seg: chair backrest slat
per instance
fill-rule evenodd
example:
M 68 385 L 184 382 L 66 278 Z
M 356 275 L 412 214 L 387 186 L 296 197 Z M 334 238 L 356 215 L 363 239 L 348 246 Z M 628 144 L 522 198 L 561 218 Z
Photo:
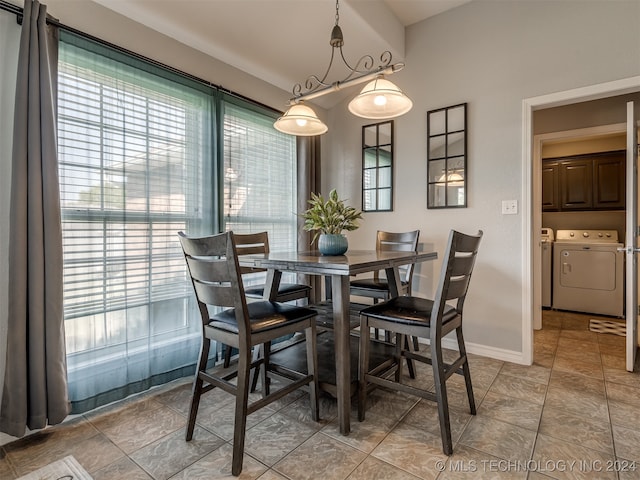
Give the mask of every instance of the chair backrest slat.
M 394 232 L 378 231 L 377 236 L 376 247 L 377 251 L 387 251 L 406 252 L 410 251 L 417 252 L 418 241 L 420 230 L 405 232 Z M 400 276 L 402 281 L 408 284 L 410 294 L 410 287 L 413 275 L 414 264 L 407 264 L 399 267 Z M 375 271 L 376 278 L 379 273 Z
M 433 309 L 431 320 L 432 328 L 440 326 L 433 323 L 442 322 L 442 313 L 447 301 L 456 300 L 456 310 L 461 313 L 468 289 L 480 242 L 483 235 L 481 230 L 475 235 L 467 235 L 451 229 L 435 298 L 435 303 L 438 307 Z
M 207 305 L 236 309 L 236 319 L 238 323 L 238 329 L 241 335 L 249 334 L 250 330 L 244 293 L 234 240 L 233 231 L 205 237 L 188 237 L 182 232 L 178 233 L 202 317 L 203 324 L 209 323 Z
M 234 240 L 235 242 L 237 255 L 269 254 L 269 249 L 268 232 L 264 231 L 255 233 L 243 234 L 234 233 Z M 264 272 L 267 269 L 241 267 L 241 273 L 244 274 Z

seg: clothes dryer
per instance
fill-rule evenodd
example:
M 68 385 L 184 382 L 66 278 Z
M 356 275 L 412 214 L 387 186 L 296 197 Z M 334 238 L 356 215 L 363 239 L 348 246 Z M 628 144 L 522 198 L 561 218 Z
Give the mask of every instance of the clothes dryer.
M 613 230 L 557 230 L 554 246 L 553 309 L 567 310 L 619 317 L 624 317 L 624 253 L 617 250 L 624 245 L 619 243 L 617 231 Z

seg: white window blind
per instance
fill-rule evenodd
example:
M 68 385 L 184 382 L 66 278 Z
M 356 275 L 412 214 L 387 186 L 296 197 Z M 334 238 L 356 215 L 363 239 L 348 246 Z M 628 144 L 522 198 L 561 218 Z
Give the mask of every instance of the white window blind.
M 297 189 L 295 143 L 295 137 L 281 133 L 273 128 L 274 114 L 261 111 L 243 104 L 238 100 L 227 98 L 224 104 L 224 210 L 225 229 L 240 233 L 268 231 L 271 251 L 296 250 L 297 233 L 296 228 L 296 201 Z

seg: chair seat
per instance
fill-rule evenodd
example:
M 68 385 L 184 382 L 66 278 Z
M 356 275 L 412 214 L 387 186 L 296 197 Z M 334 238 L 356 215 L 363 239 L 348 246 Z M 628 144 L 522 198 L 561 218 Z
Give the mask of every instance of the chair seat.
M 310 292 L 311 288 L 310 286 L 302 284 L 298 284 L 280 283 L 278 290 L 278 295 L 288 295 L 297 293 L 304 294 L 300 296 L 308 296 L 308 292 Z M 257 286 L 250 286 L 245 289 L 245 295 L 251 297 L 262 297 L 264 292 L 264 285 Z
M 388 291 L 390 287 L 386 279 L 365 278 L 361 279 L 357 279 L 350 282 L 350 288 L 356 288 L 367 289 L 383 291 Z M 405 286 L 409 283 L 408 282 L 401 282 L 401 286 Z
M 406 325 L 429 327 L 431 317 L 431 313 L 434 303 L 432 300 L 410 296 L 396 297 L 386 302 L 377 304 L 369 307 L 361 311 L 361 315 L 367 316 Z M 447 304 L 444 309 L 442 322 L 444 324 L 454 319 L 458 314 L 457 310 L 452 306 Z
M 252 334 L 258 333 L 281 327 L 286 324 L 291 324 L 302 321 L 315 316 L 317 312 L 308 308 L 274 302 L 264 301 L 247 303 L 247 309 L 251 324 L 251 330 Z M 238 327 L 235 315 L 235 309 L 227 309 L 211 317 L 209 327 L 227 331 L 233 333 L 238 333 Z

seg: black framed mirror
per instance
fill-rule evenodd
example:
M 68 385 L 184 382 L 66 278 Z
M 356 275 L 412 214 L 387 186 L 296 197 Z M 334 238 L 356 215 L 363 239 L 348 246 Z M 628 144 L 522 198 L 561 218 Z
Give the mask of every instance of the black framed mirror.
M 393 120 L 362 126 L 362 210 L 367 212 L 384 211 L 393 211 L 393 174 L 394 152 L 394 124 Z
M 467 197 L 467 104 L 464 103 L 429 111 L 427 113 L 427 208 L 456 208 L 467 207 Z

